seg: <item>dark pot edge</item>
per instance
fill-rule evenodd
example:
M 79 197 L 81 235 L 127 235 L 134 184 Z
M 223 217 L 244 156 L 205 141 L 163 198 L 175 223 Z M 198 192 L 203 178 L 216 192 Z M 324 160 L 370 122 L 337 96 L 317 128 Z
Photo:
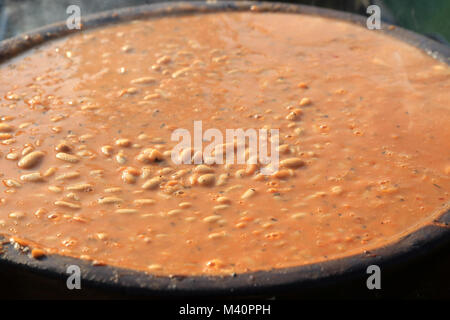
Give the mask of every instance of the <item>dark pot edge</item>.
M 90 262 L 65 256 L 53 255 L 37 260 L 7 244 L 3 246 L 3 253 L 0 253 L 0 264 L 14 265 L 28 271 L 63 280 L 69 276 L 66 272 L 68 265 L 77 265 L 81 268 L 82 281 L 91 286 L 125 290 L 130 293 L 162 296 L 238 294 L 255 294 L 268 293 L 295 287 L 307 288 L 341 281 L 345 279 L 365 274 L 365 269 L 372 264 L 388 267 L 394 265 L 401 264 L 424 255 L 434 248 L 450 243 L 450 210 L 446 210 L 434 223 L 430 223 L 402 238 L 398 241 L 365 253 L 319 263 L 303 266 L 240 274 L 233 276 L 186 276 L 164 277 L 154 276 L 137 271 L 108 266 L 93 266 Z M 189 3 L 160 3 L 109 11 L 89 16 L 82 20 L 83 30 L 131 20 L 172 15 L 179 15 L 205 13 L 221 11 L 244 11 L 300 13 L 329 17 L 365 26 L 366 17 L 328 9 L 299 5 L 257 2 L 221 2 L 215 3 L 191 2 Z M 0 42 L 0 62 L 10 59 L 32 48 L 50 40 L 62 37 L 77 31 L 68 30 L 64 23 L 58 23 Z M 421 49 L 434 58 L 450 64 L 450 47 L 405 29 L 396 27 L 379 30 Z
M 242 1 L 243 2 L 224 1 L 213 3 L 207 3 L 200 1 L 187 2 L 164 2 L 106 11 L 82 17 L 82 30 L 69 30 L 66 26 L 65 21 L 48 25 L 0 42 L 0 63 L 36 46 L 53 39 L 60 38 L 69 34 L 106 25 L 138 19 L 154 18 L 164 16 L 213 13 L 220 11 L 239 11 L 276 12 L 315 15 L 341 20 L 365 27 L 366 17 L 351 13 L 325 8 L 302 5 L 289 4 L 280 2 L 276 3 Z M 415 46 L 434 58 L 450 64 L 450 46 L 436 41 L 406 29 L 383 22 L 381 30 L 374 31 L 389 35 Z

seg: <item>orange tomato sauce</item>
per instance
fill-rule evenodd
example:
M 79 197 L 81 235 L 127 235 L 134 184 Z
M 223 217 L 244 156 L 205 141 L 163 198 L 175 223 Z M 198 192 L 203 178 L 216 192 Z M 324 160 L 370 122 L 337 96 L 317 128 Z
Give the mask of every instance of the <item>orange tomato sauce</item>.
M 0 195 L 0 233 L 19 242 L 32 243 L 40 249 L 32 255 L 59 254 L 91 260 L 96 264 L 106 264 L 164 275 L 227 274 L 296 266 L 343 257 L 388 243 L 432 220 L 449 202 L 450 178 L 450 68 L 419 50 L 396 39 L 343 22 L 312 16 L 275 13 L 245 13 L 204 14 L 136 21 L 89 30 L 43 45 L 0 66 Z M 172 164 L 170 153 L 177 142 L 171 140 L 171 133 L 178 128 L 192 129 L 195 120 L 203 120 L 203 129 L 268 128 L 279 129 L 281 167 L 276 175 L 260 175 L 261 166 Z

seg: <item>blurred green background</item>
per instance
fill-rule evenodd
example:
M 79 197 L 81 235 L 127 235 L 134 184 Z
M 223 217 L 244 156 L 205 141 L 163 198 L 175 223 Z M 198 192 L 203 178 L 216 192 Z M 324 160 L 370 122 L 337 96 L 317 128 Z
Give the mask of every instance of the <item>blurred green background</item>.
M 437 37 L 441 36 L 448 42 L 450 42 L 450 0 L 383 0 L 384 4 L 391 12 L 397 24 L 411 30 Z
M 442 42 L 450 43 L 450 0 L 291 0 L 286 2 L 313 5 L 366 15 L 366 9 L 369 5 L 374 4 L 379 5 L 381 9 L 381 16 L 382 20 L 426 35 Z

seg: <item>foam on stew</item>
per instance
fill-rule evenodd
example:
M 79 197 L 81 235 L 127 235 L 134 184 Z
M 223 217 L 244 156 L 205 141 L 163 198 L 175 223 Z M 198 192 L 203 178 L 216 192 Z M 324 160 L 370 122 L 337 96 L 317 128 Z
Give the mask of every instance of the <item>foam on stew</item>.
M 449 201 L 450 177 L 450 68 L 413 47 L 387 36 L 346 23 L 319 17 L 278 13 L 245 13 L 241 12 L 158 18 L 115 25 L 83 32 L 46 44 L 2 65 L 0 69 L 0 190 L 0 233 L 23 245 L 32 244 L 31 255 L 36 258 L 55 253 L 92 260 L 94 264 L 107 264 L 165 275 L 226 274 L 295 266 L 342 257 L 386 244 L 430 221 Z M 170 140 L 172 132 L 180 127 L 192 131 L 194 121 L 202 121 L 204 129 L 279 129 L 280 166 L 278 172 L 268 176 L 261 174 L 262 164 L 173 164 L 170 152 L 178 142 Z

